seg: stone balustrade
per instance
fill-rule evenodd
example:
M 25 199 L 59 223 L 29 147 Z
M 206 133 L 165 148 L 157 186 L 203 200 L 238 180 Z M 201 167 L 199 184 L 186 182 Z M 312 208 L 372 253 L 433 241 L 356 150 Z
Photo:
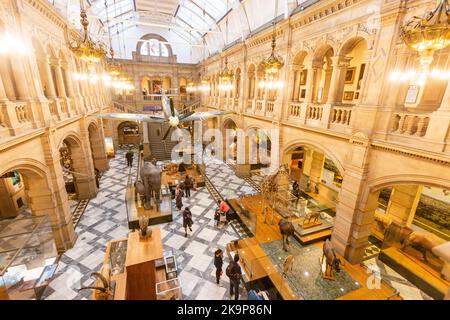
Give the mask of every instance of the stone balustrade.
M 395 112 L 393 116 L 393 121 L 390 132 L 393 133 L 408 136 L 414 136 L 423 137 L 427 132 L 428 125 L 430 120 L 429 115 L 425 114 L 418 114 L 402 112 Z
M 323 109 L 323 105 L 309 105 L 307 108 L 306 119 L 309 120 L 316 120 L 321 121 L 322 119 Z
M 301 115 L 301 111 L 303 106 L 301 103 L 294 102 L 296 103 L 292 103 L 289 105 L 288 116 L 289 119 L 299 119 Z
M 332 109 L 330 123 L 333 124 L 345 126 L 350 126 L 350 124 L 352 113 L 352 107 L 346 107 L 334 106 Z
M 271 117 L 273 116 L 275 106 L 275 102 L 273 101 L 268 101 L 266 104 L 266 116 Z
M 32 120 L 32 116 L 30 108 L 27 103 L 18 102 L 14 102 L 14 109 L 16 114 L 17 120 L 20 124 L 31 123 L 33 119 Z

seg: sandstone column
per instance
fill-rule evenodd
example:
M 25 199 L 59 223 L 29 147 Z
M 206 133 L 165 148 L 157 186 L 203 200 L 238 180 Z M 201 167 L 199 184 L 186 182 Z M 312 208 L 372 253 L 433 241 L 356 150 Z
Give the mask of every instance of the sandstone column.
M 386 212 L 392 219 L 401 225 L 409 227 L 412 223 L 419 202 L 423 187 L 418 185 L 398 185 L 393 188 Z

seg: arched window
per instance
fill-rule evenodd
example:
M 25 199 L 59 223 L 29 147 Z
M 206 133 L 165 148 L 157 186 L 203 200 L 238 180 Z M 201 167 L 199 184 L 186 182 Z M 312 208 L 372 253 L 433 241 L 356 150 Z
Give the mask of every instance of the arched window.
M 148 55 L 156 57 L 168 57 L 169 55 L 169 51 L 166 45 L 162 43 L 158 40 L 156 39 L 149 39 L 143 43 L 140 50 L 140 54 L 143 55 Z

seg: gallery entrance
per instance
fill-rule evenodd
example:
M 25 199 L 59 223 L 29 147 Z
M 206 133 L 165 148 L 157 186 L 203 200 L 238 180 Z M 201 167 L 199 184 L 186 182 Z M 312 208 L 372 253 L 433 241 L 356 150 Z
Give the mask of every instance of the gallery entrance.
M 419 184 L 390 184 L 372 192 L 366 206 L 367 214 L 373 215 L 373 223 L 369 225 L 370 229 L 363 260 L 377 257 L 420 289 L 435 299 L 443 299 L 450 285 L 450 194 L 448 190 L 442 187 Z
M 139 126 L 139 125 L 133 122 L 130 122 L 126 121 L 128 122 L 123 122 L 119 124 L 117 129 L 119 146 L 131 144 L 135 145 L 139 145 L 141 141 Z

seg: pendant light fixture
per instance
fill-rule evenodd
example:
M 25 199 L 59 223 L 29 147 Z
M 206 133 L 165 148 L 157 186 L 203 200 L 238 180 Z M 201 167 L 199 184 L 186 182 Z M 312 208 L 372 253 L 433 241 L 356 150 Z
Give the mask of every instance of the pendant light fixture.
M 233 80 L 234 76 L 233 72 L 229 69 L 228 68 L 228 57 L 225 57 L 225 67 L 219 75 L 219 82 L 220 80 L 219 89 L 221 91 L 231 91 L 233 88 Z M 229 7 L 229 0 L 227 0 L 227 7 L 226 28 L 226 39 L 224 48 L 227 48 L 226 47 L 228 43 L 228 32 L 229 30 L 228 25 L 229 19 L 228 15 Z
M 211 87 L 209 82 L 209 78 L 206 75 L 206 57 L 205 53 L 206 47 L 206 40 L 204 35 L 203 38 L 203 46 L 202 50 L 203 56 L 203 78 L 202 76 L 198 87 L 198 89 L 201 93 L 206 94 L 210 92 L 211 91 Z M 205 17 L 206 15 L 205 4 L 204 2 L 203 9 L 203 24 L 205 30 L 206 28 L 206 21 Z
M 83 39 L 74 39 L 69 46 L 73 53 L 81 60 L 87 63 L 88 70 L 94 73 L 96 64 L 106 57 L 106 51 L 104 45 L 100 42 L 95 42 L 90 38 L 88 30 L 89 22 L 87 16 L 86 11 L 84 7 L 83 0 L 80 0 L 80 15 L 81 19 L 80 21 L 83 28 Z
M 450 71 L 437 69 L 430 70 L 432 62 L 434 61 L 434 56 L 437 51 L 444 49 L 450 45 L 450 6 L 448 0 L 440 0 L 438 6 L 432 11 L 428 13 L 422 18 L 418 17 L 413 18 L 403 26 L 402 31 L 400 36 L 407 46 L 418 53 L 420 57 L 420 70 L 395 71 L 391 73 L 390 80 L 393 81 L 413 82 L 418 85 L 424 85 L 428 77 L 442 80 L 446 80 L 450 79 Z
M 108 5 L 107 0 L 105 0 L 106 25 L 108 29 L 108 33 L 110 48 L 110 52 L 111 58 L 107 65 L 106 70 L 107 68 L 107 73 L 105 77 L 109 83 L 112 80 L 117 80 L 121 74 L 122 72 L 122 67 L 119 63 L 115 61 L 114 55 L 114 51 L 112 47 L 112 39 L 109 22 L 110 23 L 108 12 Z
M 259 87 L 262 88 L 275 89 L 283 87 L 283 82 L 276 79 L 279 72 L 284 65 L 283 59 L 277 56 L 275 52 L 276 46 L 276 24 L 278 9 L 278 0 L 276 0 L 275 5 L 275 16 L 273 22 L 273 29 L 272 42 L 271 46 L 272 50 L 270 56 L 262 62 L 265 76 L 264 80 L 259 83 Z

